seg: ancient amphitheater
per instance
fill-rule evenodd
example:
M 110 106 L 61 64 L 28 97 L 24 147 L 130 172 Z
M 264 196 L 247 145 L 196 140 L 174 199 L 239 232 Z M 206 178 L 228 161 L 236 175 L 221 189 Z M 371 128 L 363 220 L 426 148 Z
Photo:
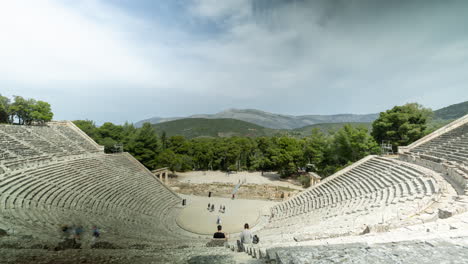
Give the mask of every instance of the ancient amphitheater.
M 468 115 L 405 147 L 400 147 L 398 155 L 390 157 L 369 156 L 342 170 L 303 192 L 271 207 L 263 213 L 253 230 L 260 238 L 260 244 L 245 245 L 246 253 L 238 252 L 235 233 L 226 247 L 207 247 L 208 237 L 188 232 L 178 226 L 176 220 L 183 207 L 181 198 L 167 187 L 129 154 L 104 154 L 103 149 L 70 122 L 54 122 L 44 126 L 22 126 L 0 125 L 0 263 L 230 263 L 468 263 L 468 216 L 467 210 L 468 144 Z M 85 236 L 81 250 L 54 250 L 54 246 L 60 245 L 59 227 L 65 223 L 87 226 L 98 225 L 102 230 L 102 249 L 90 249 Z

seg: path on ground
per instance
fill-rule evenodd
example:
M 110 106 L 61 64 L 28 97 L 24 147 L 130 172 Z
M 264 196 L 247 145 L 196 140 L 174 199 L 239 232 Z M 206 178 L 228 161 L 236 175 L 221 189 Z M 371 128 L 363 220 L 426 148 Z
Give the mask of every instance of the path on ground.
M 177 223 L 186 230 L 194 233 L 210 235 L 216 231 L 216 223 L 218 215 L 221 219 L 221 224 L 223 227 L 223 231 L 229 233 L 237 233 L 243 231 L 243 226 L 246 222 L 253 227 L 259 219 L 260 213 L 263 208 L 269 206 L 273 206 L 276 202 L 257 200 L 234 199 L 214 197 L 204 197 L 188 195 L 179 195 L 183 198 L 187 199 L 187 205 L 181 212 L 177 218 Z M 215 205 L 215 210 L 211 213 L 208 209 L 208 203 Z M 225 213 L 218 212 L 221 204 L 226 207 Z
M 177 180 L 181 182 L 198 184 L 215 183 L 228 183 L 237 184 L 240 180 L 241 182 L 245 181 L 245 184 L 265 184 L 278 186 L 287 187 L 294 189 L 302 190 L 304 189 L 300 186 L 287 181 L 281 180 L 279 175 L 274 173 L 265 173 L 262 176 L 261 172 L 239 172 L 233 173 L 228 175 L 226 172 L 218 171 L 191 171 L 182 173 L 180 172 L 177 173 L 178 177 Z

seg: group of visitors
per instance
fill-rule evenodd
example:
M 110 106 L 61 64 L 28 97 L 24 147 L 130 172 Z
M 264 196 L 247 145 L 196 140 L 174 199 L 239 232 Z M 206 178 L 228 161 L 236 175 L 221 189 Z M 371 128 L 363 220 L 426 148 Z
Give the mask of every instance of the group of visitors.
M 210 203 L 209 202 L 207 210 L 211 211 L 209 212 L 214 212 L 215 210 L 215 205 Z M 218 212 L 223 213 L 225 213 L 226 207 L 224 205 L 220 205 Z
M 242 248 L 243 246 L 241 245 L 246 244 L 252 244 L 250 243 L 256 244 L 260 241 L 257 235 L 253 235 L 251 231 L 248 223 L 244 223 L 244 229 L 241 233 L 240 236 L 240 240 L 238 240 L 238 246 Z M 223 232 L 222 231 L 222 226 L 218 224 L 217 227 L 217 232 L 214 233 L 213 238 L 216 239 L 226 239 L 227 241 L 228 236 L 229 235 Z
M 78 243 L 82 240 L 82 236 L 84 232 L 85 231 L 83 226 L 81 225 L 68 225 L 66 224 L 61 227 L 61 230 L 62 238 L 66 240 L 67 239 L 73 239 L 74 241 Z M 93 245 L 100 236 L 102 234 L 97 226 L 92 226 L 91 230 L 91 234 L 92 238 L 91 237 L 91 242 Z

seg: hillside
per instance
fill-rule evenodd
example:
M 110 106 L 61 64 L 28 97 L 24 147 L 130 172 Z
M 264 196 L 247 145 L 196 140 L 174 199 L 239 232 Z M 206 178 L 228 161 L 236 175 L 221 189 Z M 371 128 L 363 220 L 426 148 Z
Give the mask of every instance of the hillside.
M 438 110 L 434 111 L 434 119 L 450 120 L 459 118 L 467 114 L 468 114 L 468 101 L 466 101 L 461 103 L 455 104 L 442 108 Z
M 336 130 L 340 128 L 346 123 L 350 123 L 354 125 L 364 125 L 370 130 L 371 124 L 378 116 L 378 114 L 371 114 L 359 115 L 349 114 L 327 115 L 309 115 L 297 116 L 276 114 L 253 109 L 230 109 L 214 114 L 198 115 L 194 115 L 187 117 L 177 117 L 167 118 L 155 117 L 137 122 L 135 125 L 139 127 L 145 122 L 150 122 L 159 130 L 165 130 L 168 135 L 187 135 L 187 137 L 214 136 L 231 136 L 235 135 L 240 136 L 244 135 L 249 136 L 261 136 L 277 134 L 285 134 L 293 136 L 305 136 L 310 135 L 312 128 L 318 128 L 325 132 Z M 451 105 L 434 111 L 434 118 L 429 125 L 429 132 L 447 123 L 468 113 L 468 101 L 462 103 Z
M 311 134 L 312 129 L 317 128 L 322 131 L 322 132 L 327 134 L 338 130 L 344 126 L 344 125 L 349 124 L 353 126 L 354 127 L 366 127 L 370 132 L 372 128 L 372 123 L 368 122 L 350 122 L 348 123 L 330 123 L 316 124 L 303 127 L 292 130 L 294 134 L 294 135 L 303 136 L 307 136 Z
M 252 137 L 265 136 L 270 136 L 280 132 L 276 130 L 263 127 L 254 124 L 239 120 L 231 119 L 216 119 L 194 118 L 185 118 L 152 125 L 158 133 L 166 132 L 166 136 L 171 136 L 180 135 L 188 138 L 205 137 L 219 137 L 242 136 Z
M 205 114 L 193 115 L 185 118 L 223 119 L 234 119 L 252 123 L 264 127 L 276 129 L 294 129 L 314 124 L 327 123 L 361 122 L 373 122 L 378 116 L 378 114 L 366 114 L 362 115 L 348 114 L 326 115 L 305 115 L 299 116 L 276 114 L 254 109 L 230 109 L 214 114 Z M 168 118 L 154 117 L 137 122 L 135 124 L 138 128 L 145 122 L 149 122 L 153 124 L 156 124 L 174 120 L 185 119 L 182 117 L 172 117 Z
M 309 136 L 313 128 L 317 128 L 327 134 L 333 131 L 336 131 L 348 123 L 330 123 L 309 125 L 307 126 L 291 130 L 287 129 L 275 129 L 267 128 L 243 121 L 232 119 L 216 119 L 194 118 L 184 118 L 186 119 L 181 119 L 169 121 L 153 125 L 153 126 L 159 134 L 165 131 L 167 136 L 181 135 L 188 138 L 203 137 L 221 137 L 240 136 L 257 137 L 262 136 L 285 135 L 300 137 Z M 366 126 L 370 131 L 371 123 L 349 123 L 353 126 Z

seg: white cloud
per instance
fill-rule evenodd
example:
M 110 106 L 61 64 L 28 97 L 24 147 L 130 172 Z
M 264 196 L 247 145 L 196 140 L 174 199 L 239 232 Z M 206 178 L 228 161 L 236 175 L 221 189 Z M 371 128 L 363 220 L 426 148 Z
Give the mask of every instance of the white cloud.
M 2 1 L 0 5 L 0 79 L 36 84 L 42 82 L 69 80 L 105 81 L 109 80 L 143 84 L 158 77 L 156 72 L 146 60 L 134 52 L 135 45 L 125 39 L 125 34 L 121 32 L 111 24 L 105 23 L 99 23 L 75 9 L 68 8 L 54 1 L 20 1 Z M 89 15 L 96 15 L 109 13 L 104 6 L 94 6 Z M 118 22 L 131 24 L 133 21 L 121 16 L 117 16 L 113 18 Z
M 238 19 L 248 17 L 251 13 L 250 2 L 253 0 L 221 0 L 223 1 L 215 0 L 194 0 L 191 10 L 193 14 L 202 17 L 215 20 L 217 19 L 234 18 Z
M 192 24 L 188 28 L 163 26 L 158 19 L 144 19 L 129 11 L 98 1 L 70 1 L 67 6 L 51 0 L 37 1 L 2 1 L 0 8 L 0 82 L 12 94 L 37 95 L 27 90 L 49 88 L 43 92 L 59 106 L 58 113 L 69 112 L 73 120 L 73 109 L 68 110 L 67 96 L 81 97 L 93 104 L 88 109 L 89 119 L 98 116 L 104 121 L 99 102 L 105 103 L 106 111 L 114 116 L 108 120 L 116 120 L 121 116 L 130 119 L 127 109 L 131 108 L 136 120 L 140 119 L 138 115 L 184 115 L 209 111 L 214 112 L 230 107 L 259 108 L 270 111 L 297 114 L 356 112 L 376 112 L 400 103 L 415 101 L 429 105 L 440 105 L 438 99 L 443 98 L 444 105 L 468 98 L 458 95 L 463 87 L 464 72 L 468 71 L 467 59 L 468 53 L 467 39 L 460 34 L 459 20 L 464 14 L 463 9 L 440 8 L 412 9 L 408 7 L 396 8 L 392 11 L 366 10 L 354 2 L 341 1 L 339 5 L 320 6 L 320 2 L 292 1 L 294 5 L 283 4 L 269 7 L 257 15 L 250 5 L 251 0 L 196 0 L 185 10 Z M 57 89 L 66 89 L 70 91 L 57 93 Z M 280 2 L 267 0 L 262 3 Z

